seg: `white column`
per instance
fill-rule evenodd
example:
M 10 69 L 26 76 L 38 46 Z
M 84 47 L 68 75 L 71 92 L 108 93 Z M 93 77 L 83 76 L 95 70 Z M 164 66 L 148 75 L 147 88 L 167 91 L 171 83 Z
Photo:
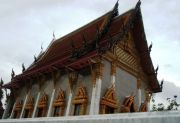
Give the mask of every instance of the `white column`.
M 36 101 L 35 106 L 33 111 L 32 118 L 36 117 L 35 116 L 38 103 L 40 97 L 40 93 L 39 91 L 36 99 Z
M 95 115 L 99 114 L 100 98 L 101 96 L 101 89 L 102 79 L 101 78 L 97 78 L 96 81 L 96 85 L 97 87 L 95 95 L 94 106 L 94 110 L 93 114 Z
M 141 89 L 139 87 L 138 92 L 138 100 L 139 104 L 138 107 L 140 108 L 142 102 L 142 98 Z
M 51 98 L 50 103 L 47 115 L 47 117 L 50 117 L 51 115 L 53 102 L 55 94 L 55 90 L 54 88 L 51 96 Z
M 68 97 L 68 102 L 66 111 L 65 116 L 69 116 L 70 112 L 70 108 L 72 100 L 72 92 L 70 90 L 69 99 Z
M 8 110 L 9 112 L 10 103 L 11 99 L 9 99 L 6 106 L 4 111 L 3 114 L 2 119 L 5 119 L 7 115 Z
M 96 90 L 97 86 L 93 86 L 91 99 L 90 110 L 89 114 L 92 115 L 94 114 L 94 112 L 95 100 L 96 96 L 95 98 Z
M 150 112 L 150 102 L 148 102 L 147 105 L 147 111 Z
M 28 95 L 27 93 L 25 99 L 22 109 L 20 116 L 20 118 L 22 118 L 25 106 L 27 101 Z
M 115 87 L 115 75 L 111 75 L 111 82 Z
M 12 112 L 11 113 L 10 118 L 13 118 L 14 110 L 16 106 L 16 101 L 13 106 Z

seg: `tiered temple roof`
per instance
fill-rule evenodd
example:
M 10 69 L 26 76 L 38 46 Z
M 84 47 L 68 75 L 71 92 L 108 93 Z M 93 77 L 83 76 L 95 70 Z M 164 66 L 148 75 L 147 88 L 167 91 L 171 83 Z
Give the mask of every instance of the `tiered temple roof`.
M 8 83 L 2 86 L 9 89 L 14 88 L 20 88 L 24 81 L 39 75 L 53 72 L 53 71 L 58 69 L 62 70 L 68 68 L 75 70 L 80 70 L 85 67 L 91 64 L 90 59 L 96 56 L 101 55 L 105 53 L 113 46 L 111 45 L 117 44 L 120 40 L 122 38 L 127 35 L 128 31 L 132 31 L 134 39 L 136 49 L 137 49 L 140 56 L 140 62 L 144 72 L 148 77 L 149 83 L 153 92 L 160 92 L 161 88 L 157 79 L 156 73 L 153 66 L 145 35 L 143 23 L 141 13 L 140 6 L 140 2 L 138 2 L 135 8 L 130 10 L 122 15 L 118 15 L 117 7 L 118 3 L 117 2 L 115 6 L 112 11 L 109 12 L 95 20 L 84 26 L 74 31 L 59 39 L 52 41 L 50 45 L 45 52 L 40 55 L 36 62 L 35 60 L 32 65 L 21 74 L 17 75 Z

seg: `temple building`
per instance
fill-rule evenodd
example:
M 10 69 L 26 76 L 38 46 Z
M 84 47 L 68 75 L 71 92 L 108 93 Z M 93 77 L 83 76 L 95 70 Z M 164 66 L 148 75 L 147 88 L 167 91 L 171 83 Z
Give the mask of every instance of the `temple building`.
M 140 6 L 140 0 L 134 8 L 120 15 L 118 12 L 118 1 L 115 5 L 113 9 L 100 17 L 80 28 L 58 39 L 54 39 L 46 50 L 42 52 L 36 57 L 34 57 L 34 61 L 26 70 L 23 64 L 22 67 L 22 73 L 16 76 L 12 69 L 12 77 L 10 82 L 6 84 L 1 84 L 1 88 L 12 91 L 9 95 L 7 93 L 7 103 L 3 114 L 2 119 L 15 119 L 24 118 L 47 117 L 59 117 L 70 116 L 87 115 L 114 114 L 132 112 L 145 112 L 149 111 L 150 101 L 151 95 L 162 91 L 162 84 L 159 84 L 157 77 L 157 69 L 154 68 L 150 55 L 151 47 L 148 46 L 144 29 Z

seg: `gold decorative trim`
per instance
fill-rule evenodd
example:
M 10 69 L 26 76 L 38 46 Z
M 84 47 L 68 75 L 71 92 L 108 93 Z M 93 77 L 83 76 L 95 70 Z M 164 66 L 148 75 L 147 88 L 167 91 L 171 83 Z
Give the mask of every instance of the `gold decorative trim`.
M 91 78 L 93 80 L 91 80 L 94 88 L 96 85 L 96 75 L 95 68 L 91 66 Z
M 16 112 L 16 116 L 13 118 L 19 118 L 20 116 L 23 104 L 23 101 L 18 99 L 16 102 L 16 104 L 15 108 L 13 112 L 14 112 L 14 115 Z
M 148 89 L 146 89 L 145 92 L 145 101 L 150 102 L 150 100 L 152 96 L 152 92 Z
M 42 108 L 42 117 L 44 117 L 46 115 L 48 103 L 48 95 L 44 93 L 43 94 L 41 98 L 40 98 L 37 108 L 38 106 L 38 109 Z
M 144 81 L 148 81 L 147 78 L 147 76 L 142 72 L 140 72 L 141 73 L 140 76 L 139 76 L 139 71 L 140 71 L 142 70 L 139 70 L 139 66 L 138 69 L 138 71 L 133 69 L 125 64 L 118 60 L 117 59 L 115 55 L 111 52 L 107 51 L 109 52 L 105 52 L 107 53 L 103 54 L 103 58 L 111 62 L 116 61 L 116 66 L 124 70 L 132 75 L 136 77 L 139 77 Z
M 133 94 L 130 96 L 125 97 L 123 104 L 121 107 L 121 112 L 137 112 L 137 107 L 136 109 L 134 98 L 135 97 Z
M 137 89 L 140 89 L 141 87 L 141 80 L 138 76 L 137 81 Z
M 113 61 L 111 64 L 111 75 L 115 75 L 116 73 L 116 62 Z
M 54 102 L 53 103 L 54 111 L 56 107 L 59 107 L 61 109 L 58 115 L 59 116 L 63 116 L 64 115 L 65 103 L 65 94 L 63 90 L 61 89 L 60 88 L 57 96 Z
M 74 99 L 73 102 L 74 106 L 76 104 L 80 104 L 81 105 L 80 108 L 80 115 L 85 115 L 87 106 L 88 99 L 87 96 L 88 98 L 87 94 L 86 89 L 84 86 L 80 86 L 78 89 L 78 90 Z M 75 113 L 75 108 L 74 111 Z
M 102 98 L 100 104 L 101 105 L 100 108 L 101 106 L 100 111 L 101 114 L 105 114 L 106 112 L 106 110 L 107 106 L 113 108 L 115 110 L 119 109 L 118 108 L 118 104 L 116 96 L 115 88 L 113 86 L 107 90 L 105 94 Z
M 28 95 L 28 97 L 27 102 L 25 106 L 25 110 L 29 110 L 28 117 L 29 119 L 31 117 L 33 112 L 34 106 L 34 100 L 32 96 L 30 95 Z
M 142 102 L 141 105 L 139 109 L 139 112 L 147 112 L 147 104 L 146 100 L 143 104 Z
M 96 63 L 95 66 L 95 70 L 96 78 L 102 78 L 103 74 L 103 65 L 100 61 L 99 63 Z
M 46 107 L 48 102 L 48 95 L 45 93 L 43 93 L 43 94 L 39 101 L 38 106 L 39 107 Z

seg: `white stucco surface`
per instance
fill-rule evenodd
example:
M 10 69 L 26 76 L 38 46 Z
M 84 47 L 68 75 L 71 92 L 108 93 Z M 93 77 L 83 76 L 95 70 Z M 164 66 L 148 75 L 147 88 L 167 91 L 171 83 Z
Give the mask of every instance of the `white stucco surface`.
M 55 117 L 37 118 L 17 119 L 6 119 L 0 120 L 0 123 L 180 123 L 180 111 L 170 111 L 168 112 L 155 112 L 137 113 L 127 113 L 103 115 L 96 115 L 78 116 L 59 117 Z

